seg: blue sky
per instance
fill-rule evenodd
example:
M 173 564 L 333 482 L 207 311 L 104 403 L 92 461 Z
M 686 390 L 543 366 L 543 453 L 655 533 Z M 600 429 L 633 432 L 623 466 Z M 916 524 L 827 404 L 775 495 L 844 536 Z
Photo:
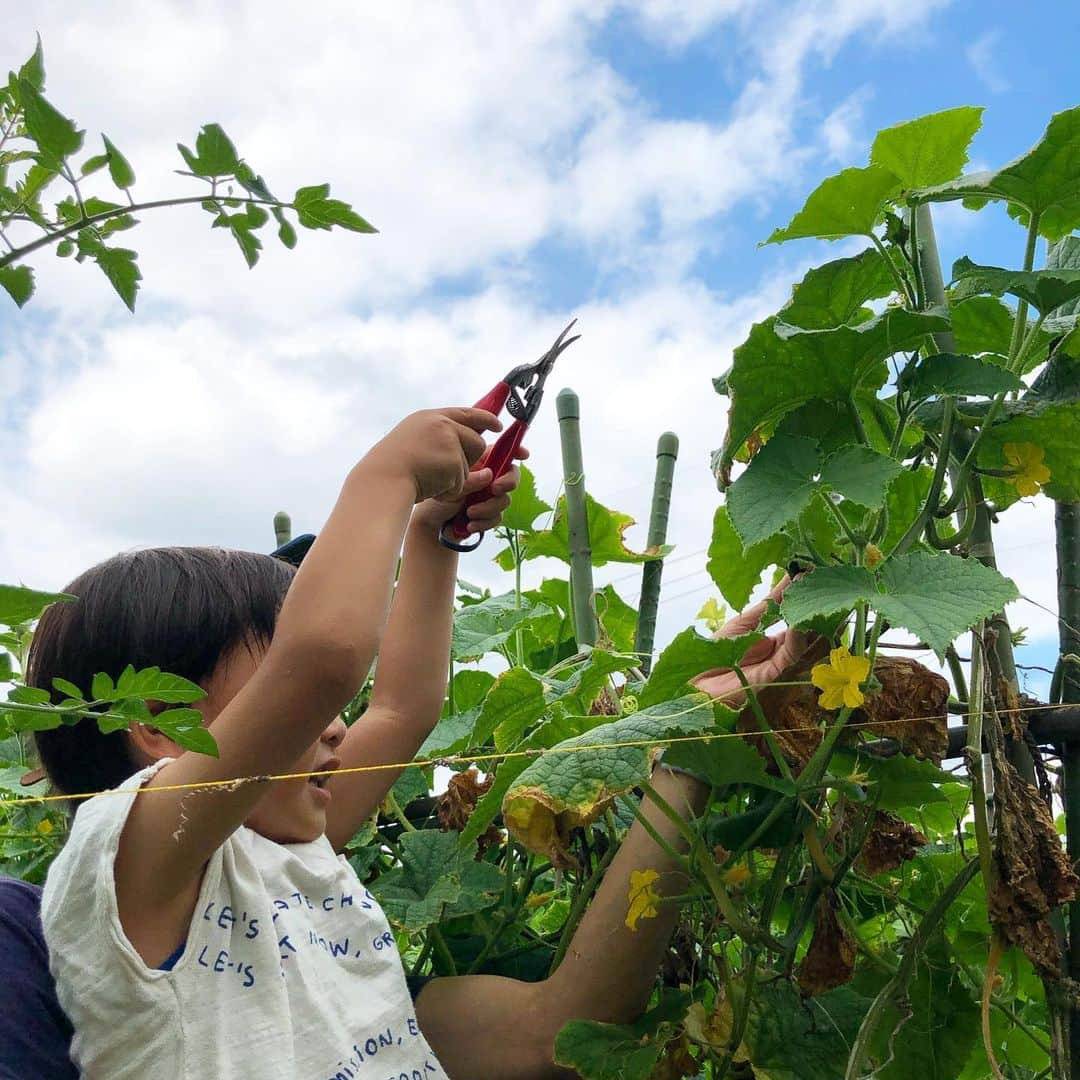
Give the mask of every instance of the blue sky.
M 1036 142 L 1052 112 L 1071 105 L 1080 14 L 1073 5 L 874 0 L 557 0 L 526 6 L 327 3 L 320 25 L 299 24 L 275 3 L 101 2 L 91 12 L 54 0 L 8 14 L 2 62 L 14 67 L 43 35 L 51 97 L 94 136 L 104 129 L 135 165 L 140 197 L 188 192 L 173 147 L 208 121 L 220 122 L 276 191 L 324 180 L 381 228 L 378 237 L 304 234 L 294 254 L 272 246 L 253 272 L 196 211 L 147 216 L 132 237 L 146 277 L 136 316 L 130 317 L 93 270 L 46 257 L 38 262 L 40 295 L 22 315 L 0 306 L 0 359 L 9 375 L 0 441 L 10 471 L 9 512 L 24 528 L 0 538 L 2 576 L 51 589 L 119 548 L 171 542 L 265 547 L 274 510 L 289 508 L 299 531 L 318 529 L 350 464 L 408 410 L 477 399 L 506 368 L 538 355 L 573 314 L 585 336 L 559 365 L 553 389 L 570 382 L 582 396 L 588 486 L 600 500 L 645 517 L 655 436 L 670 427 L 683 439 L 670 537 L 678 545 L 658 629 L 661 643 L 689 623 L 711 591 L 703 554 L 717 497 L 706 456 L 722 439 L 726 405 L 710 387 L 753 322 L 775 311 L 807 267 L 841 253 L 841 247 L 804 242 L 757 248 L 826 174 L 864 161 L 877 128 L 961 103 L 987 106 L 972 165 L 999 166 Z M 1035 600 L 1053 606 L 1052 512 L 1037 499 L 1007 514 L 1000 533 L 1004 567 Z M 952 206 L 938 219 L 943 258 L 1015 263 L 1023 237 L 999 209 L 969 215 Z M 532 435 L 540 492 L 553 497 L 560 481 L 553 401 Z M 1019 604 L 1013 621 L 1031 626 L 1037 663 L 1053 655 L 1054 618 Z M 507 585 L 479 555 L 462 574 L 498 589 Z M 635 577 L 617 568 L 598 573 L 634 596 Z

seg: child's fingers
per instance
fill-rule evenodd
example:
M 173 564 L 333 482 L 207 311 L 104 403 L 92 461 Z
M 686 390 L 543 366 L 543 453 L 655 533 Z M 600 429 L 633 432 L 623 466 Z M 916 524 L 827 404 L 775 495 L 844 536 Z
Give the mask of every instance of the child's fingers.
M 484 490 L 493 484 L 493 472 L 489 467 L 470 472 L 466 478 L 460 495 L 465 496 Z
M 491 485 L 492 493 L 498 495 L 508 494 L 519 486 L 520 482 L 520 471 L 516 466 L 512 466 L 508 471 L 494 481 Z
M 480 525 L 486 530 L 499 524 L 502 515 L 510 504 L 509 496 L 497 496 L 469 507 L 467 512 L 470 523 Z

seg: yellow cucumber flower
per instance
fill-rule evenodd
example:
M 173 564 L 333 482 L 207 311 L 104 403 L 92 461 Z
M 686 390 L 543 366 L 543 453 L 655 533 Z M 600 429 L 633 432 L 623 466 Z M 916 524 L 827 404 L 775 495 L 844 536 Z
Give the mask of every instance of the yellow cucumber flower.
M 1003 448 L 1004 456 L 1008 465 L 1016 472 L 1007 479 L 1021 496 L 1030 496 L 1038 494 L 1042 487 L 1051 477 L 1050 469 L 1043 463 L 1044 451 L 1042 447 L 1031 443 L 1006 443 Z
M 656 918 L 661 898 L 653 886 L 660 876 L 656 870 L 635 871 L 631 871 L 628 898 L 629 906 L 625 924 L 631 931 L 636 931 L 639 918 Z
M 866 698 L 859 686 L 869 675 L 870 663 L 869 658 L 852 656 L 845 645 L 830 651 L 829 659 L 814 666 L 811 671 L 811 680 L 814 686 L 821 690 L 819 704 L 824 709 L 832 710 L 846 706 L 852 709 L 862 704 Z

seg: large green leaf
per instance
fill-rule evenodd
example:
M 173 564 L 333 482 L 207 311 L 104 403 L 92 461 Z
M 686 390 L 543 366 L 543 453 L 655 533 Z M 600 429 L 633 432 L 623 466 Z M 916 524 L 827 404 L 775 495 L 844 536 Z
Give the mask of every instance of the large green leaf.
M 821 616 L 833 615 L 851 610 L 857 602 L 868 598 L 874 591 L 874 576 L 864 567 L 841 565 L 820 567 L 794 581 L 785 592 L 781 606 L 783 617 L 791 626 L 802 626 Z
M 714 582 L 732 608 L 739 610 L 745 607 L 753 590 L 760 582 L 763 571 L 770 565 L 784 565 L 790 552 L 790 542 L 786 536 L 777 536 L 745 549 L 730 521 L 727 506 L 719 506 L 714 515 L 712 538 L 708 551 L 707 569 Z
M 525 669 L 515 667 L 499 676 L 484 701 L 474 734 L 476 745 L 484 745 L 493 734 L 496 747 L 503 751 L 518 742 L 525 731 L 543 715 L 546 705 L 541 681 Z
M 852 445 L 831 455 L 823 465 L 820 478 L 821 484 L 864 507 L 878 510 L 884 503 L 887 490 L 902 470 L 902 466 L 894 459 L 863 446 Z
M 714 787 L 721 787 L 734 784 L 753 785 L 793 795 L 796 789 L 790 782 L 769 775 L 766 771 L 764 758 L 751 746 L 740 739 L 730 738 L 698 743 L 694 742 L 678 743 L 668 748 L 664 754 L 663 762 L 704 776 Z
M 626 547 L 623 539 L 625 531 L 636 522 L 628 515 L 607 509 L 586 493 L 587 522 L 594 566 L 602 566 L 609 562 L 624 563 L 640 563 L 663 557 L 672 550 L 671 546 L 647 549 L 643 552 L 633 552 Z M 568 523 L 565 497 L 559 497 L 552 529 L 535 533 L 528 540 L 524 555 L 526 559 L 541 557 L 554 557 L 570 563 Z
M 910 552 L 887 560 L 880 568 L 879 579 L 884 593 L 872 597 L 872 604 L 892 625 L 905 628 L 927 643 L 941 660 L 948 645 L 959 635 L 979 621 L 1001 610 L 1005 604 L 1020 597 L 1014 582 L 972 558 L 961 558 L 945 553 Z
M 496 680 L 489 672 L 464 669 L 455 673 L 451 686 L 453 696 L 454 710 L 450 711 L 449 697 L 444 708 L 444 715 L 418 750 L 416 757 L 420 759 L 457 753 L 475 744 L 473 736 L 484 699 Z
M 823 567 L 797 580 L 786 592 L 781 606 L 785 619 L 794 626 L 804 624 L 815 617 L 850 610 L 858 601 L 866 601 L 895 627 L 905 628 L 923 640 L 942 659 L 947 646 L 960 634 L 1020 596 L 1014 582 L 974 559 L 964 559 L 946 553 L 910 552 L 884 561 L 876 579 L 866 568 L 846 566 Z
M 916 360 L 905 367 L 897 383 L 898 388 L 909 394 L 913 400 L 920 401 L 939 395 L 984 396 L 992 397 L 1000 393 L 1024 389 L 1023 380 L 1001 366 L 968 354 L 936 353 Z
M 691 996 L 684 992 L 668 992 L 660 1003 L 631 1025 L 620 1025 L 578 1020 L 567 1023 L 556 1036 L 554 1056 L 556 1063 L 572 1069 L 583 1080 L 650 1080 L 665 1044 L 676 1032 L 675 1026 L 684 1019 Z
M 620 596 L 613 585 L 607 585 L 595 592 L 594 602 L 602 634 L 609 638 L 612 646 L 616 651 L 627 652 L 633 650 L 638 617 L 638 612 Z
M 1016 312 L 1004 302 L 993 296 L 975 296 L 952 306 L 951 313 L 953 334 L 957 350 L 961 353 L 974 355 L 990 354 L 989 361 L 1004 365 L 1010 346 Z M 1021 374 L 1025 374 L 1046 360 L 1048 347 L 1054 336 L 1044 329 L 1039 331 L 1026 357 Z M 1028 332 L 1034 328 L 1034 322 L 1028 319 Z
M 981 126 L 982 108 L 964 106 L 935 113 L 887 128 L 878 133 L 871 148 L 870 159 L 872 163 L 890 170 L 907 190 L 943 183 L 958 176 L 967 162 L 969 144 Z
M 1070 403 L 1050 404 L 1031 412 L 1018 412 L 1004 422 L 994 425 L 987 433 L 979 452 L 979 464 L 987 468 L 1001 469 L 1007 467 L 1004 451 L 1005 443 L 1032 443 L 1044 450 L 1044 464 L 1050 469 L 1050 478 L 1043 486 L 1043 490 L 1053 499 L 1068 501 L 1080 500 L 1080 416 L 1080 405 Z
M 46 607 L 55 602 L 62 601 L 73 601 L 79 599 L 71 594 L 43 592 L 20 586 L 0 584 L 0 625 L 12 627 L 39 617 Z
M 35 286 L 33 269 L 25 265 L 15 265 L 0 268 L 0 286 L 7 292 L 18 307 L 23 307 L 33 294 Z
M 1080 237 L 1070 235 L 1063 238 L 1058 242 L 1051 245 L 1047 253 L 1046 268 L 1051 270 L 1058 269 L 1080 269 Z M 1080 310 L 1080 299 L 1074 299 L 1051 313 L 1052 317 L 1057 318 L 1064 316 L 1076 316 Z
M 976 295 L 986 294 L 1001 296 L 1008 293 L 1026 301 L 1037 311 L 1046 315 L 1058 308 L 1074 303 L 1080 296 L 1080 270 L 1067 268 L 1024 271 L 976 264 L 965 256 L 954 263 L 952 293 L 954 305 Z
M 475 913 L 493 905 L 502 893 L 502 874 L 495 866 L 475 859 L 475 844 L 462 848 L 456 835 L 435 830 L 419 830 L 403 834 L 399 841 L 403 864 L 381 875 L 371 887 L 390 922 L 412 933 L 446 919 Z
M 863 322 L 873 314 L 865 306 L 867 301 L 888 296 L 895 290 L 895 282 L 881 254 L 874 248 L 868 248 L 857 256 L 835 260 L 808 271 L 802 281 L 794 287 L 792 299 L 779 313 L 779 319 L 787 324 L 806 329 L 827 329 L 846 324 Z
M 890 486 L 886 500 L 887 526 L 885 534 L 879 546 L 886 555 L 891 553 L 918 515 L 927 500 L 934 470 L 928 466 L 921 466 L 918 470 L 904 470 Z
M 638 697 L 639 705 L 645 708 L 673 698 L 685 690 L 690 679 L 709 670 L 734 667 L 753 644 L 763 638 L 761 633 L 750 633 L 736 637 L 713 639 L 703 637 L 692 626 L 681 632 L 660 654 L 647 682 Z
M 796 436 L 774 435 L 755 456 L 745 471 L 735 480 L 727 494 L 727 505 L 731 522 L 745 547 L 751 547 L 775 535 L 805 510 L 816 490 L 815 477 L 821 465 L 817 443 L 812 440 Z
M 520 483 L 511 496 L 510 505 L 504 513 L 502 519 L 502 524 L 506 528 L 523 532 L 532 532 L 537 517 L 553 508 L 538 497 L 534 475 L 523 463 L 520 467 Z
M 917 346 L 926 335 L 949 327 L 943 311 L 919 313 L 891 308 L 879 317 L 854 327 L 844 326 L 828 330 L 800 332 L 777 324 L 775 318 L 754 326 L 747 341 L 735 350 L 734 363 L 726 384 L 732 402 L 728 429 L 721 455 L 722 463 L 730 462 L 747 437 L 757 428 L 777 421 L 781 417 L 809 400 L 848 401 L 860 387 L 875 391 L 886 382 L 887 372 L 884 361 L 897 352 Z
M 1039 233 L 1055 242 L 1080 226 L 1080 106 L 1056 114 L 1051 120 L 1042 139 L 1029 151 L 1000 170 L 969 175 L 948 183 L 927 188 L 917 194 L 918 201 L 942 201 L 962 199 L 978 207 L 993 199 L 1008 201 L 1011 212 L 1026 224 L 1031 213 L 1039 215 Z
M 849 168 L 823 181 L 808 198 L 804 206 L 785 228 L 776 229 L 765 243 L 778 243 L 800 238 L 838 239 L 850 235 L 871 236 L 885 203 L 899 193 L 901 183 L 890 170 L 876 165 L 863 168 Z
M 155 666 L 137 670 L 129 664 L 117 679 L 114 692 L 110 699 L 117 701 L 131 698 L 172 703 L 189 703 L 203 699 L 207 694 L 202 687 L 182 677 L 163 672 Z
M 668 701 L 593 728 L 581 735 L 568 739 L 530 764 L 512 783 L 503 802 L 503 816 L 508 828 L 528 849 L 548 854 L 557 834 L 556 817 L 571 825 L 587 824 L 598 816 L 612 799 L 649 779 L 649 748 L 663 744 L 664 737 L 680 731 L 697 732 L 713 727 L 715 713 L 707 696 L 697 694 Z
M 456 661 L 477 659 L 505 644 L 519 627 L 525 627 L 535 620 L 552 614 L 551 607 L 522 595 L 519 603 L 514 593 L 507 593 L 461 609 L 455 613 L 453 628 L 451 656 Z
M 978 1005 L 961 979 L 960 972 L 948 961 L 948 945 L 942 939 L 918 966 L 915 977 L 909 985 L 903 1012 L 895 1008 L 889 1010 L 877 1030 L 873 1045 L 875 1061 L 882 1063 L 890 1058 L 890 1046 L 900 1048 L 889 1064 L 876 1074 L 883 1080 L 910 1080 L 914 1075 L 923 1080 L 953 1080 L 963 1067 L 978 1036 L 980 1012 Z M 910 1017 L 898 1028 L 905 1016 Z
M 877 809 L 899 812 L 917 810 L 929 805 L 948 801 L 941 788 L 960 788 L 951 774 L 945 772 L 930 762 L 902 753 L 885 759 L 868 753 L 861 754 L 845 749 L 838 749 L 830 762 L 830 772 L 835 776 L 856 774 L 867 776 Z
M 565 712 L 581 714 L 587 714 L 608 685 L 613 674 L 625 672 L 637 663 L 637 657 L 631 654 L 620 655 L 601 648 L 593 648 L 584 662 L 580 664 L 565 678 L 545 678 L 545 698 L 549 706 L 556 705 Z
M 755 1070 L 773 1080 L 843 1080 L 849 1049 L 872 1001 L 846 986 L 803 1000 L 790 981 L 781 979 L 759 985 L 752 999 L 747 1040 Z

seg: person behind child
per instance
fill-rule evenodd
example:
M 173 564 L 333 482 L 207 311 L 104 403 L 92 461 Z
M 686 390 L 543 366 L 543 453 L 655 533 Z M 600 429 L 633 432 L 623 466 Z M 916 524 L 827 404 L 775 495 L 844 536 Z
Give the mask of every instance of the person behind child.
M 41 915 L 60 1002 L 73 1022 L 72 1057 L 90 1079 L 248 1077 L 310 1080 L 400 1077 L 525 1078 L 568 1075 L 552 1064 L 554 1036 L 573 1017 L 627 1023 L 644 1009 L 678 909 L 671 903 L 632 932 L 624 925 L 630 871 L 655 868 L 662 896 L 678 895 L 687 886 L 676 865 L 639 823 L 630 828 L 557 971 L 538 984 L 485 975 L 434 978 L 412 1003 L 392 933 L 377 903 L 339 852 L 381 802 L 399 771 L 334 772 L 410 760 L 440 717 L 446 683 L 458 555 L 438 544 L 439 529 L 471 493 L 492 486 L 491 496 L 469 509 L 472 533 L 496 526 L 517 480 L 516 469 L 493 483 L 490 470 L 470 471 L 499 421 L 479 409 L 441 409 L 412 414 L 368 452 L 348 474 L 331 516 L 297 571 L 266 555 L 204 548 L 151 549 L 119 555 L 87 571 L 64 589 L 80 599 L 50 607 L 39 622 L 28 663 L 28 683 L 48 689 L 58 675 L 87 688 L 95 672 L 154 665 L 198 682 L 207 692 L 197 706 L 217 743 L 218 757 L 182 751 L 163 732 L 146 723 L 104 736 L 92 720 L 36 734 L 41 761 L 60 792 L 120 790 L 84 801 L 46 881 Z M 784 632 L 745 669 L 752 683 L 770 683 L 803 650 L 801 637 Z M 707 792 L 695 779 L 660 767 L 653 778 L 663 798 L 686 814 L 700 811 Z M 377 653 L 379 660 L 368 711 L 347 731 L 339 714 L 365 680 Z M 730 674 L 712 674 L 708 692 L 740 702 L 739 681 Z M 677 847 L 677 830 L 664 816 L 645 806 L 651 826 Z M 757 624 L 761 606 L 732 623 L 732 632 Z

